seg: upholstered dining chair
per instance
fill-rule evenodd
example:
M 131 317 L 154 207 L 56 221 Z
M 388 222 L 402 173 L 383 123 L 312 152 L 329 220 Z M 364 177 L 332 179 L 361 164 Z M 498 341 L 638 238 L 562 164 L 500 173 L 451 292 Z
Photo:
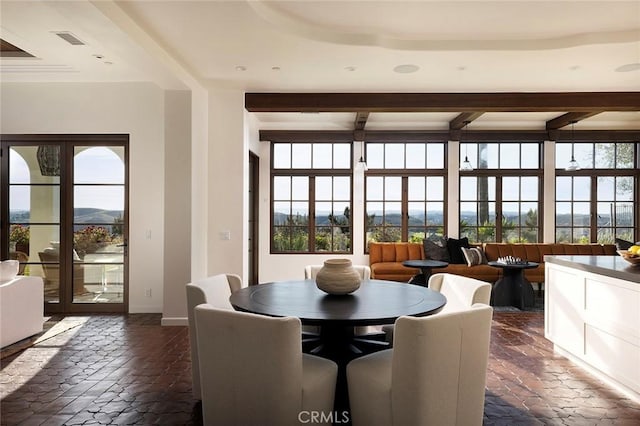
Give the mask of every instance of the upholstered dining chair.
M 219 274 L 186 285 L 190 347 L 191 352 L 192 370 L 192 390 L 193 394 L 196 399 L 201 399 L 201 391 L 199 369 L 199 359 L 197 345 L 197 338 L 194 314 L 194 308 L 201 304 L 209 304 L 218 308 L 231 310 L 233 309 L 229 302 L 229 297 L 231 293 L 239 290 L 242 286 L 241 278 L 237 275 L 231 274 Z
M 481 425 L 483 421 L 484 401 L 492 315 L 493 309 L 486 304 L 476 304 L 466 309 L 424 317 L 400 317 L 395 322 L 394 348 L 361 357 L 350 362 L 347 367 L 347 377 L 352 421 L 354 426 Z
M 288 425 L 299 424 L 312 415 L 324 413 L 328 418 L 333 409 L 338 366 L 333 361 L 301 353 L 301 324 L 299 319 L 294 317 L 271 317 L 216 308 L 207 304 L 195 307 L 195 317 L 200 365 L 200 374 L 202 395 L 203 423 L 207 425 Z M 301 413 L 307 413 L 307 417 L 301 417 Z
M 486 282 L 467 277 L 446 273 L 438 273 L 431 276 L 428 283 L 429 288 L 433 290 L 441 293 L 447 298 L 447 302 L 440 312 L 435 315 L 467 309 L 475 303 L 480 303 L 489 305 L 492 285 Z M 393 343 L 393 325 L 387 325 L 382 328 L 386 335 L 386 340 Z
M 305 279 L 314 279 L 319 271 L 324 265 L 307 265 L 304 269 Z M 362 280 L 369 280 L 371 277 L 371 268 L 367 265 L 353 265 L 353 268 L 359 273 Z

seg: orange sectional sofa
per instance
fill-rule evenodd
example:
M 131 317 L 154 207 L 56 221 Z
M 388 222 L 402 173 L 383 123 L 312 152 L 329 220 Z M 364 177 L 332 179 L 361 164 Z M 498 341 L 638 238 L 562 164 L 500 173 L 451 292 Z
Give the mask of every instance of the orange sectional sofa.
M 486 243 L 481 245 L 488 261 L 496 261 L 499 257 L 510 256 L 518 257 L 541 264 L 536 268 L 525 270 L 525 277 L 531 282 L 544 283 L 544 255 L 616 255 L 616 247 L 612 244 L 556 244 L 534 243 L 519 244 L 501 243 Z M 418 269 L 401 266 L 403 261 L 411 259 L 426 259 L 422 243 L 409 243 L 405 242 L 387 243 L 370 242 L 369 249 L 371 275 L 373 279 L 377 279 L 407 282 L 411 277 L 420 272 Z M 463 264 L 451 264 L 444 268 L 434 268 L 432 273 L 450 273 L 469 277 L 493 283 L 498 280 L 502 270 L 485 264 L 470 266 Z

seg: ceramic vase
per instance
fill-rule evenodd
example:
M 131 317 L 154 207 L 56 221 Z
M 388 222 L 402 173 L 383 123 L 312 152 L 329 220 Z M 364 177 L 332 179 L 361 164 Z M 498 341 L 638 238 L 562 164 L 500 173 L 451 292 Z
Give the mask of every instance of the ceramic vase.
M 351 260 L 347 259 L 332 259 L 324 261 L 324 266 L 318 271 L 316 277 L 316 284 L 319 289 L 329 294 L 336 295 L 343 295 L 351 293 L 360 287 L 361 280 L 360 275 L 352 266 Z
M 11 280 L 17 276 L 19 269 L 19 260 L 6 260 L 1 262 L 0 263 L 0 281 L 7 281 Z

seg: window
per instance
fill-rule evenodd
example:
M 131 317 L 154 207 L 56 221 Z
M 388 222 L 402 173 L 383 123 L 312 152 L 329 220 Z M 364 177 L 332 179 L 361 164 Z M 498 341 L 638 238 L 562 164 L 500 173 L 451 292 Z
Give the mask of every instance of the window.
M 271 253 L 351 253 L 352 249 L 352 201 L 352 143 L 281 143 L 273 142 L 272 147 L 272 228 Z
M 541 209 L 541 188 L 542 170 L 540 169 L 541 143 L 465 143 L 460 145 L 461 163 L 466 156 L 474 167 L 473 171 L 461 172 L 460 181 L 460 237 L 466 237 L 475 242 L 539 242 L 541 235 L 540 217 L 538 213 Z
M 367 143 L 367 162 L 369 169 L 365 175 L 366 242 L 373 241 L 412 241 L 417 242 L 434 235 L 444 236 L 445 232 L 445 196 L 446 172 L 444 168 L 446 143 Z
M 634 229 L 637 212 L 635 207 L 637 203 L 636 197 L 639 174 L 637 162 L 637 144 L 631 143 L 556 143 L 556 242 L 589 243 L 614 243 L 616 238 L 634 241 Z M 572 148 L 575 158 L 580 166 L 579 171 L 567 171 L 563 169 L 571 158 Z

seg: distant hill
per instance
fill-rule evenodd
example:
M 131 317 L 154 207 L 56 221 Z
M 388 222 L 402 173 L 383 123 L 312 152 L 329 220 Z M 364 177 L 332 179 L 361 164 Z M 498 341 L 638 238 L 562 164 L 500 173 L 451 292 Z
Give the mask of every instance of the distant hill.
M 106 210 L 94 208 L 76 208 L 74 211 L 74 221 L 77 223 L 111 224 L 113 224 L 118 218 L 122 218 L 123 212 L 119 210 Z M 10 222 L 15 223 L 28 223 L 30 218 L 30 212 L 23 210 L 10 211 L 9 218 Z

